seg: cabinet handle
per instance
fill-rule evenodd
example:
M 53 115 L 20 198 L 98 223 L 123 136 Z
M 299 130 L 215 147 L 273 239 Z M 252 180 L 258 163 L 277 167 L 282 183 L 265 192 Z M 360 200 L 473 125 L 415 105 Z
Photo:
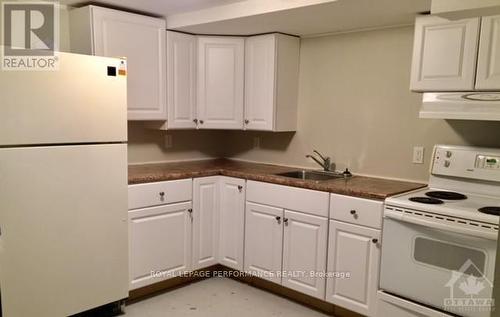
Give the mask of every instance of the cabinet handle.
M 241 194 L 243 187 L 244 186 L 239 185 L 238 184 L 238 189 Z
M 249 120 L 247 119 L 245 119 L 244 122 L 245 124 L 249 124 Z
M 378 239 L 374 238 L 372 239 L 372 243 L 377 244 L 378 243 Z
M 288 226 L 288 221 L 289 219 L 288 218 L 284 218 L 283 223 L 284 221 L 285 226 Z
M 278 224 L 281 224 L 281 217 L 280 216 L 276 216 L 275 218 Z
M 193 119 L 193 121 L 196 125 L 198 123 L 198 119 L 194 118 L 196 119 Z

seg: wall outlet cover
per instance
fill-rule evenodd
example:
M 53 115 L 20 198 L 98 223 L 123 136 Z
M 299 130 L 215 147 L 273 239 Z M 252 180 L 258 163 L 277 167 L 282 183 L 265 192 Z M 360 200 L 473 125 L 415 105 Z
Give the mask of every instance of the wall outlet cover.
M 422 146 L 414 146 L 413 151 L 413 158 L 412 162 L 415 164 L 423 164 L 424 162 L 424 156 L 425 148 Z

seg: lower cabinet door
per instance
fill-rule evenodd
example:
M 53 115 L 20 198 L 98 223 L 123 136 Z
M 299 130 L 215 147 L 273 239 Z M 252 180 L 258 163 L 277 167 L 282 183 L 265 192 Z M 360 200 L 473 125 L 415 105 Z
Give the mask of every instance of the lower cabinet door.
M 219 233 L 219 250 L 218 255 L 219 263 L 236 270 L 243 271 L 244 241 L 244 223 L 245 201 L 245 179 L 240 179 L 221 176 L 220 181 Z
M 339 276 L 327 277 L 327 289 L 326 300 L 334 304 L 367 316 L 376 316 L 377 293 L 379 276 L 380 250 L 380 230 L 373 229 L 331 220 L 329 232 L 328 271 L 329 274 L 338 274 Z M 344 273 L 349 273 L 350 276 L 340 276 Z
M 323 299 L 325 295 L 326 279 L 325 275 L 326 271 L 327 249 L 328 219 L 326 218 L 285 210 L 284 227 L 283 273 L 282 285 L 311 296 Z
M 193 255 L 193 270 L 205 268 L 217 264 L 219 229 L 219 176 L 210 176 L 212 177 L 195 178 L 193 182 L 193 243 L 192 247 Z
M 129 230 L 130 286 L 131 290 L 174 277 L 190 269 L 191 257 L 191 219 L 190 214 L 191 202 L 184 202 L 129 211 Z
M 281 284 L 282 251 L 283 227 L 283 209 L 247 202 L 245 216 L 245 254 L 244 263 L 245 271 L 263 279 L 276 283 Z

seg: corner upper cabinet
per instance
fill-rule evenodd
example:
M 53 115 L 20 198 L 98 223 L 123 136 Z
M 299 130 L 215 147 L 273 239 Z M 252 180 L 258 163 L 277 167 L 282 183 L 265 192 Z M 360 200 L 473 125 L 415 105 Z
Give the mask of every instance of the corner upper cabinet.
M 411 81 L 411 90 L 416 91 L 466 91 L 475 90 L 476 60 L 479 38 L 480 18 L 475 18 L 456 21 L 450 21 L 446 19 L 434 16 L 425 16 L 416 19 Z
M 166 94 L 166 75 L 165 34 L 166 24 L 165 20 L 91 5 L 70 11 L 71 50 L 76 53 L 112 57 L 127 57 L 128 95 L 128 120 L 163 120 L 167 119 Z
M 500 90 L 500 16 L 490 16 L 482 18 L 479 51 L 479 55 L 477 68 L 476 89 L 479 90 Z
M 244 46 L 245 42 L 244 38 L 230 37 L 202 36 L 198 38 L 198 82 L 197 106 L 198 120 L 198 128 L 203 129 L 243 129 L 243 124 L 244 64 Z
M 167 125 L 167 129 L 192 129 L 196 128 L 196 71 L 197 47 L 197 39 L 195 35 L 186 34 L 172 31 L 166 31 L 167 53 L 167 110 L 168 114 Z
M 295 131 L 297 123 L 297 100 L 298 82 L 300 41 L 298 37 L 280 34 L 269 34 L 257 36 L 247 37 L 245 45 L 245 97 L 244 128 L 250 130 L 277 131 Z

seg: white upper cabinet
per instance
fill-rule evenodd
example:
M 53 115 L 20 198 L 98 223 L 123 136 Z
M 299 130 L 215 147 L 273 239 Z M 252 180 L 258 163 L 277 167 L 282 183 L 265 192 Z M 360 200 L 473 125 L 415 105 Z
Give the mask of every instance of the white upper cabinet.
M 327 251 L 328 219 L 321 217 L 285 210 L 284 221 L 283 264 L 283 271 L 288 273 L 303 272 L 303 274 L 287 274 L 283 276 L 282 285 L 303 293 L 323 300 L 325 295 L 326 281 L 324 275 L 326 271 Z
M 328 273 L 342 273 L 349 272 L 351 277 L 328 277 L 326 299 L 327 301 L 366 316 L 375 316 L 376 312 L 377 294 L 379 275 L 380 249 L 380 230 L 359 226 L 331 220 L 329 232 L 328 269 Z
M 126 57 L 127 61 L 128 99 L 128 120 L 163 120 L 167 119 L 166 96 L 166 75 L 165 32 L 166 24 L 165 20 L 116 10 L 93 6 L 88 6 L 81 8 L 70 10 L 71 47 L 73 52 L 94 55 L 112 57 Z
M 219 259 L 219 263 L 233 269 L 243 271 L 244 241 L 245 184 L 245 180 L 242 179 L 220 176 L 220 194 L 219 217 L 219 250 L 218 255 Z
M 279 131 L 295 131 L 297 119 L 297 100 L 298 82 L 300 38 L 281 34 L 268 34 L 246 38 L 245 47 L 245 97 L 244 128 L 250 130 Z
M 479 54 L 476 83 L 476 90 L 500 90 L 500 16 L 489 16 L 482 18 L 481 34 L 479 50 Z
M 203 36 L 198 38 L 198 88 L 197 101 L 198 127 L 202 129 L 243 129 L 243 104 L 244 82 L 244 39 L 233 37 L 221 37 Z
M 469 91 L 474 89 L 476 69 L 476 60 L 478 45 L 480 18 L 475 18 L 456 21 L 452 21 L 434 16 L 418 17 L 416 21 L 411 81 L 411 89 L 415 91 Z
M 167 106 L 168 112 L 167 129 L 183 129 L 196 128 L 196 72 L 197 48 L 197 40 L 196 36 L 177 32 L 167 31 Z

